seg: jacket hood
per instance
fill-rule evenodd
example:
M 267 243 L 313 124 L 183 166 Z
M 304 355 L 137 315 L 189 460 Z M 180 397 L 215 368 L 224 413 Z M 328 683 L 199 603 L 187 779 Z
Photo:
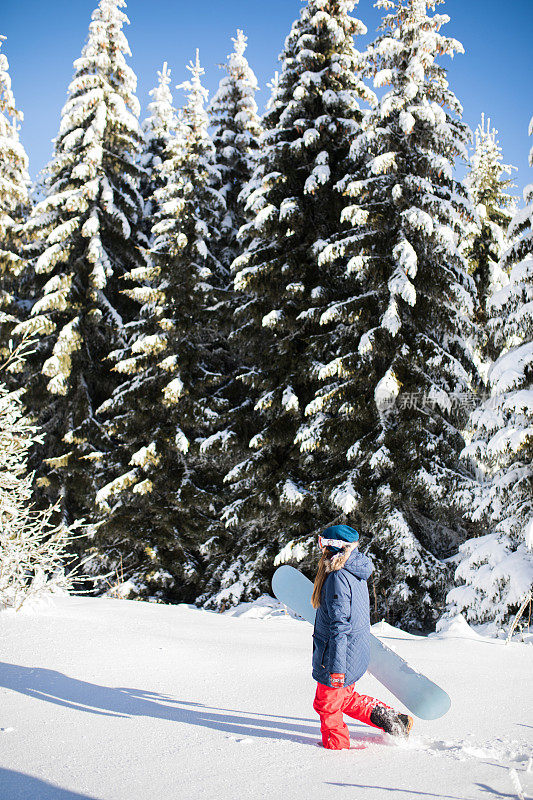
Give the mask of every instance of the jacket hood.
M 341 570 L 343 567 L 357 578 L 364 580 L 368 579 L 373 570 L 373 565 L 369 558 L 361 553 L 357 548 L 357 542 L 353 542 L 348 544 L 339 552 L 326 561 L 326 573 Z

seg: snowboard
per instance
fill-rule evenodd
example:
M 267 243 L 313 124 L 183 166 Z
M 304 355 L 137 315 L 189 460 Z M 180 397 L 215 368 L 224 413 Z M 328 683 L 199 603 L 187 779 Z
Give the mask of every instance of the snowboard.
M 370 662 L 367 670 L 411 711 L 419 718 L 427 720 L 437 719 L 446 714 L 451 705 L 450 697 L 445 691 L 425 676 L 419 673 L 396 653 L 371 634 L 370 639 Z M 276 598 L 310 623 L 314 624 L 316 612 L 311 603 L 313 584 L 298 570 L 288 565 L 283 565 L 276 570 L 272 579 L 272 587 Z

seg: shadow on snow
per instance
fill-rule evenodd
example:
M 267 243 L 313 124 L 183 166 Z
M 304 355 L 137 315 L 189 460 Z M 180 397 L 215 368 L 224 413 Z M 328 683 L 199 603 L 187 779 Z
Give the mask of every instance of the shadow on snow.
M 0 768 L 0 785 L 2 793 L 2 798 L 13 800 L 98 800 L 92 796 L 65 789 L 42 780 L 20 772 L 3 768 Z
M 32 668 L 0 662 L 0 685 L 30 697 L 74 710 L 101 716 L 120 717 L 143 716 L 218 730 L 235 735 L 292 740 L 300 743 L 316 745 L 320 736 L 318 719 L 313 720 L 265 714 L 244 715 L 248 712 L 212 707 L 196 702 L 179 701 L 169 696 L 145 690 L 123 687 L 107 687 L 70 677 L 58 671 L 42 668 Z M 367 733 L 366 726 L 356 726 L 359 730 L 354 731 L 352 722 L 352 740 L 361 746 L 368 744 L 386 744 L 381 733 Z
M 471 794 L 469 798 L 464 795 L 452 795 L 422 791 L 414 789 L 404 789 L 396 787 L 390 787 L 351 783 L 326 781 L 325 783 L 329 785 L 347 788 L 370 789 L 378 789 L 383 792 L 400 793 L 408 795 L 410 798 L 421 797 L 438 798 L 438 800 L 470 800 Z M 506 798 L 508 800 L 516 800 L 517 796 L 516 794 L 503 793 L 485 784 L 479 783 L 474 784 L 479 787 L 482 791 L 496 797 Z

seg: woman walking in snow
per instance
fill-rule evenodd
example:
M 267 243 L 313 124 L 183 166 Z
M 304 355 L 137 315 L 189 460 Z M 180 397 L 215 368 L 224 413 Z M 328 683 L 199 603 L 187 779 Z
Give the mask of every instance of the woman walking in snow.
M 412 717 L 395 711 L 383 703 L 371 697 L 358 694 L 353 684 L 367 671 L 370 654 L 370 620 L 367 581 L 373 569 L 371 561 L 358 550 L 359 532 L 345 525 L 327 527 L 318 539 L 322 552 L 312 596 L 312 604 L 317 609 L 313 637 L 313 678 L 318 682 L 313 707 L 320 717 L 323 747 L 336 750 L 350 748 L 349 731 L 343 719 L 343 713 L 357 720 L 381 729 L 391 734 L 407 736 L 413 724 Z

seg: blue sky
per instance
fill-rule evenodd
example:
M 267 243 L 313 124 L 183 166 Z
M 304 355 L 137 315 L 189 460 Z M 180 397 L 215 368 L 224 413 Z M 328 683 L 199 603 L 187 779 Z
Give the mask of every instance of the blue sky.
M 126 30 L 132 52 L 131 64 L 139 77 L 138 96 L 145 111 L 149 91 L 156 79 L 156 73 L 165 59 L 172 69 L 173 86 L 189 77 L 185 66 L 199 47 L 201 61 L 206 71 L 205 84 L 212 94 L 223 74 L 217 65 L 224 62 L 237 28 L 243 28 L 249 39 L 247 55 L 261 86 L 257 99 L 261 110 L 269 97 L 267 85 L 278 66 L 277 59 L 285 38 L 302 5 L 302 0 L 203 0 L 193 3 L 182 0 L 129 0 L 127 11 L 131 24 Z M 465 108 L 464 120 L 474 129 L 483 110 L 498 130 L 505 160 L 519 168 L 514 178 L 517 193 L 533 179 L 527 156 L 533 141 L 527 134 L 529 120 L 533 114 L 533 49 L 530 42 L 533 25 L 533 0 L 447 0 L 437 9 L 452 19 L 442 32 L 461 40 L 467 53 L 452 60 L 445 56 L 440 61 L 448 66 L 450 84 Z M 18 106 L 26 114 L 21 136 L 30 158 L 30 171 L 34 177 L 50 158 L 52 148 L 51 141 L 58 129 L 60 112 L 73 71 L 72 63 L 79 55 L 86 38 L 91 13 L 97 0 L 3 0 L 0 33 L 8 37 L 2 48 L 9 60 L 13 86 Z M 374 36 L 380 17 L 371 0 L 361 0 L 353 13 L 368 26 L 369 34 L 356 40 L 360 49 Z M 175 90 L 175 104 L 182 104 L 181 91 Z

